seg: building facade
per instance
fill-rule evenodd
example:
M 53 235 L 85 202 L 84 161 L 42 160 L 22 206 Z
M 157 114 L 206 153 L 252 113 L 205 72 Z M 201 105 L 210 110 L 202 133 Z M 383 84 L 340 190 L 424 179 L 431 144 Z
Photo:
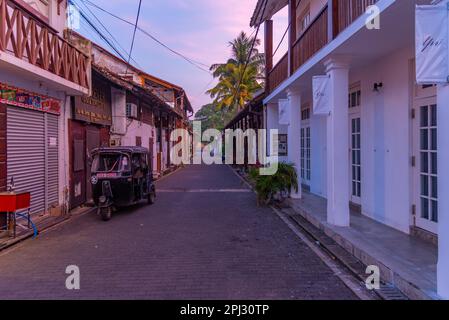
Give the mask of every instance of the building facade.
M 65 211 L 67 185 L 64 176 L 65 167 L 64 162 L 66 158 L 65 149 L 67 134 L 64 115 L 71 110 L 67 96 L 78 96 L 90 94 L 90 57 L 69 44 L 65 38 L 67 2 L 63 0 L 35 1 L 22 0 L 18 1 L 2 0 L 0 4 L 0 184 L 0 190 L 5 190 L 12 181 L 16 191 L 31 191 L 31 214 L 61 213 Z
M 267 60 L 267 96 L 264 101 L 267 129 L 277 129 L 288 136 L 288 154 L 285 160 L 295 164 L 300 175 L 302 188 L 327 200 L 327 220 L 329 224 L 342 227 L 350 227 L 350 209 L 404 233 L 430 240 L 439 247 L 438 264 L 438 294 L 449 299 L 449 279 L 445 270 L 449 270 L 448 208 L 441 189 L 449 180 L 445 167 L 448 162 L 444 157 L 447 138 L 442 136 L 441 128 L 449 126 L 449 119 L 443 111 L 447 102 L 442 99 L 447 88 L 432 86 L 421 86 L 416 83 L 415 62 L 415 4 L 430 4 L 430 1 L 373 0 L 368 1 L 308 0 L 260 0 L 251 21 L 253 27 L 265 23 L 265 41 Z M 287 5 L 290 23 L 288 52 L 274 67 L 271 60 L 273 44 L 271 17 Z M 315 115 L 313 111 L 313 76 L 327 76 L 330 82 L 327 97 L 332 110 L 328 115 Z M 366 11 L 373 4 L 380 12 L 380 29 L 371 29 L 366 26 L 370 12 Z M 280 104 L 288 100 L 289 125 L 279 125 Z

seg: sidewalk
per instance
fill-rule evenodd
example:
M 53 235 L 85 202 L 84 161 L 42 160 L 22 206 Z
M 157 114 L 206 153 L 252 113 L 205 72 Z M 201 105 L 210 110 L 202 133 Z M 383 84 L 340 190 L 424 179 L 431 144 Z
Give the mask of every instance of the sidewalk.
M 415 238 L 373 220 L 363 215 L 351 212 L 351 228 L 336 227 L 328 224 L 326 217 L 326 200 L 320 197 L 305 192 L 301 200 L 289 200 L 294 211 L 318 228 L 366 265 L 375 265 L 380 266 L 382 277 L 385 281 L 394 285 L 411 299 L 440 299 L 436 293 L 436 276 L 437 248 L 433 245 L 422 240 Z
M 95 208 L 87 207 L 79 208 L 72 211 L 67 215 L 59 216 L 52 216 L 48 214 L 41 216 L 32 216 L 32 220 L 36 227 L 39 233 L 54 226 L 69 220 L 88 213 L 92 211 Z M 0 251 L 4 250 L 27 239 L 32 238 L 34 234 L 33 230 L 28 230 L 23 229 L 18 226 L 17 229 L 17 234 L 15 238 L 11 238 L 6 232 L 0 233 Z

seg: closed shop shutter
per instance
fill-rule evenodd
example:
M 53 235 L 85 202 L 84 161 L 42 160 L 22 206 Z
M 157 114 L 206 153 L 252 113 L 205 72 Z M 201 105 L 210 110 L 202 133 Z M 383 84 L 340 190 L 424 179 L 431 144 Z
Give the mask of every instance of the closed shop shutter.
M 7 112 L 7 168 L 8 182 L 13 177 L 16 191 L 26 191 L 31 192 L 31 213 L 41 213 L 45 211 L 47 202 L 47 208 L 54 204 L 58 204 L 58 116 L 47 114 L 37 111 L 16 107 L 8 107 Z

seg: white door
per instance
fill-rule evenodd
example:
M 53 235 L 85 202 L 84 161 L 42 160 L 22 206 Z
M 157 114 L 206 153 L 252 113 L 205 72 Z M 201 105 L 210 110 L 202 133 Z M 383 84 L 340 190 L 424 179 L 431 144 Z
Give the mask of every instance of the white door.
M 301 180 L 303 184 L 310 187 L 311 175 L 311 138 L 310 115 L 310 107 L 306 106 L 307 107 L 303 107 L 301 114 L 301 129 L 300 133 L 301 137 L 300 136 L 301 142 L 301 158 L 300 160 L 301 166 L 300 170 Z
M 350 169 L 349 167 L 350 195 L 350 201 L 355 204 L 361 205 L 362 186 L 361 161 L 361 92 L 360 85 L 358 84 L 353 86 L 349 90 L 349 156 L 350 162 L 349 160 Z
M 436 234 L 438 227 L 438 182 L 437 177 L 438 173 L 437 152 L 437 110 L 436 97 L 429 97 L 431 98 L 416 99 L 414 104 L 413 143 L 414 187 L 414 210 L 416 226 L 423 229 Z
M 361 119 L 360 114 L 350 114 L 350 152 L 350 188 L 351 202 L 361 205 L 361 188 L 362 184 L 361 167 Z

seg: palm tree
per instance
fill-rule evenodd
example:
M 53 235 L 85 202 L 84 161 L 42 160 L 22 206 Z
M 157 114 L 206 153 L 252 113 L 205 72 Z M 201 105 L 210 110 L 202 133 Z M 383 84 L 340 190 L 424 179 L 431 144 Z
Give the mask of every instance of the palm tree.
M 231 58 L 225 63 L 212 65 L 211 69 L 214 77 L 219 79 L 218 85 L 207 92 L 214 99 L 214 103 L 221 109 L 235 110 L 240 111 L 248 101 L 252 100 L 254 93 L 263 87 L 263 83 L 259 83 L 263 78 L 265 63 L 264 55 L 260 53 L 257 48 L 260 44 L 260 39 L 250 38 L 242 31 L 238 37 L 229 43 L 232 54 Z

